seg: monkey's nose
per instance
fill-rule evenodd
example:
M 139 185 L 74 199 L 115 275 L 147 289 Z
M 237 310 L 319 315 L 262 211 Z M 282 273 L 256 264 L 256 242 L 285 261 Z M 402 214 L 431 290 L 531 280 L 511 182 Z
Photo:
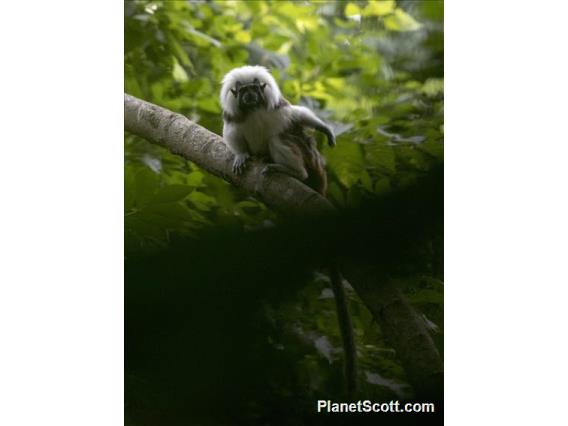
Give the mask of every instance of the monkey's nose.
M 252 104 L 256 103 L 257 99 L 257 98 L 254 94 L 250 93 L 247 93 L 243 98 L 244 103 L 249 105 Z

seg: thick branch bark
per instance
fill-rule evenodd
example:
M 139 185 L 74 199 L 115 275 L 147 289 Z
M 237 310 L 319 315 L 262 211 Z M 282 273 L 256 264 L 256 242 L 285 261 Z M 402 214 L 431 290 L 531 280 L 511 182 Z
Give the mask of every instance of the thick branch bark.
M 380 326 L 386 341 L 394 347 L 407 375 L 408 379 L 413 386 L 417 397 L 424 400 L 436 400 L 441 402 L 443 394 L 443 367 L 441 357 L 427 329 L 424 321 L 417 313 L 397 286 L 391 281 L 378 282 L 377 273 L 357 265 L 344 265 L 345 272 L 349 277 L 352 286 Z
M 251 161 L 245 173 L 240 176 L 232 172 L 233 156 L 220 137 L 181 115 L 129 95 L 125 93 L 125 130 L 161 146 L 193 162 L 202 168 L 255 195 L 272 208 L 282 213 L 296 215 L 332 213 L 335 209 L 329 201 L 297 180 L 281 174 L 261 174 L 263 165 L 255 160 Z M 442 365 L 441 358 L 422 320 L 396 287 L 388 283 L 377 283 L 372 274 L 354 266 L 348 269 L 350 283 L 369 309 L 390 343 L 395 349 L 407 373 L 408 379 L 417 391 L 418 395 L 430 398 L 441 398 L 441 389 Z

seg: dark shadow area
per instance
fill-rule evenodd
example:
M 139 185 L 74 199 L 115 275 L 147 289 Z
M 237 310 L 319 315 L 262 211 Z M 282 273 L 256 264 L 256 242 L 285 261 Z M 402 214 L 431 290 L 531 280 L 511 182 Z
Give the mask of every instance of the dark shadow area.
M 315 270 L 324 267 L 331 260 L 372 269 L 377 275 L 377 280 L 403 277 L 425 268 L 442 271 L 443 215 L 443 169 L 438 166 L 413 183 L 378 199 L 366 200 L 357 208 L 343 211 L 331 217 L 310 217 L 285 220 L 273 227 L 247 232 L 230 228 L 208 229 L 194 239 L 172 237 L 172 244 L 161 252 L 143 256 L 127 253 L 125 265 L 125 324 L 126 416 L 138 425 L 305 425 L 411 424 L 435 419 L 434 424 L 442 424 L 441 404 L 435 414 L 368 414 L 364 415 L 342 414 L 327 416 L 315 413 L 317 400 L 322 398 L 344 403 L 340 372 L 324 394 L 309 393 L 294 368 L 303 351 L 302 346 L 290 345 L 283 349 L 271 344 L 271 336 L 278 336 L 281 332 L 263 311 L 266 304 L 277 305 L 293 299 Z

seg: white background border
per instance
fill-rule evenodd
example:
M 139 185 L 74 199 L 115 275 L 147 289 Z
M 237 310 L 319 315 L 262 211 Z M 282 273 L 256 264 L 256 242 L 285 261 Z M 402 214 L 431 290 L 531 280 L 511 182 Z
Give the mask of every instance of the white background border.
M 1 156 L 0 179 L 0 425 L 110 425 L 123 423 L 123 2 L 58 2 L 8 2 L 2 5 L 0 85 Z M 445 2 L 446 190 L 445 222 L 446 278 L 445 358 L 447 424 L 469 425 L 488 424 L 566 424 L 565 408 L 568 352 L 566 347 L 568 206 L 567 145 L 567 5 L 563 2 L 506 1 L 482 2 L 450 0 Z
M 100 426 L 123 424 L 123 51 L 123 3 L 118 1 L 58 1 L 4 2 L 0 7 L 1 64 L 0 69 L 0 157 L 0 425 L 87 425 Z

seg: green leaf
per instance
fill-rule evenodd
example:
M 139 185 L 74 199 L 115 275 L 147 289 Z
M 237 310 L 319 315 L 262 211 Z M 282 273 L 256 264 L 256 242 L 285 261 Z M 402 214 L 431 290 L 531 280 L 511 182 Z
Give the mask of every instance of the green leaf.
M 421 24 L 403 10 L 399 8 L 397 8 L 392 15 L 390 15 L 384 18 L 384 22 L 385 26 L 388 30 L 397 31 L 413 31 L 417 30 L 421 28 Z
M 207 46 L 212 45 L 216 47 L 221 47 L 221 42 L 215 38 L 211 37 L 204 33 L 193 28 L 186 22 L 185 29 L 189 35 L 197 45 L 203 47 Z
M 166 203 L 179 201 L 183 199 L 193 190 L 190 186 L 175 184 L 173 185 L 169 185 L 162 187 L 151 201 L 153 203 Z
M 202 172 L 198 171 L 193 171 L 186 176 L 186 179 L 187 185 L 194 187 L 198 187 L 202 185 L 203 183 L 204 175 Z
M 251 33 L 247 31 L 242 30 L 235 33 L 234 38 L 237 42 L 244 44 L 246 44 L 250 42 L 252 38 Z
M 328 197 L 336 203 L 340 205 L 344 205 L 345 203 L 345 197 L 340 187 L 337 183 L 331 182 L 328 187 L 327 194 Z
M 217 205 L 216 199 L 201 192 L 195 190 L 188 197 L 198 210 L 209 211 L 213 206 Z
M 168 38 L 168 43 L 172 48 L 176 57 L 181 63 L 183 65 L 189 67 L 193 67 L 192 63 L 188 55 L 182 46 L 176 40 L 173 36 L 169 35 Z
M 377 168 L 380 172 L 387 173 L 394 173 L 396 170 L 396 158 L 393 147 L 377 141 L 376 141 L 371 144 L 366 145 L 365 156 L 370 167 Z
M 197 103 L 198 107 L 203 110 L 214 114 L 220 113 L 221 111 L 220 107 L 218 103 L 217 98 L 210 97 L 208 98 L 200 99 Z
M 374 187 L 374 192 L 381 195 L 390 192 L 391 188 L 391 185 L 390 180 L 388 177 L 384 177 L 377 180 Z
M 146 219 L 155 224 L 160 224 L 165 227 L 176 228 L 182 227 L 184 222 L 190 222 L 192 219 L 191 211 L 186 207 L 178 203 L 162 203 L 160 204 L 153 204 L 146 207 L 142 212 L 141 217 Z
M 136 175 L 135 180 L 136 191 L 135 198 L 135 204 L 140 207 L 147 205 L 159 188 L 159 176 L 148 168 L 144 167 L 139 170 Z
M 391 13 L 395 10 L 395 0 L 380 0 L 378 1 L 369 1 L 368 5 L 363 9 L 362 16 L 382 16 L 387 15 Z
M 185 82 L 189 80 L 187 73 L 179 63 L 175 57 L 173 58 L 174 62 L 173 67 L 172 76 L 175 81 L 181 82 Z
M 439 159 L 439 160 L 443 160 L 444 148 L 444 147 L 443 143 L 439 141 L 430 140 L 421 145 L 422 150 Z
M 357 5 L 353 3 L 348 3 L 345 9 L 345 15 L 348 17 L 356 16 L 357 15 L 361 15 L 361 10 L 358 5 Z
M 443 0 L 429 0 L 420 2 L 421 12 L 421 16 L 425 17 L 426 19 L 441 22 L 443 22 L 444 14 L 444 5 Z
M 329 165 L 333 170 L 342 184 L 348 187 L 350 187 L 359 180 L 363 179 L 364 175 L 367 174 L 361 147 L 356 143 L 344 143 L 342 144 L 338 144 L 336 148 L 327 150 L 326 155 Z
M 420 91 L 428 96 L 433 97 L 439 94 L 443 94 L 444 88 L 444 80 L 439 78 L 428 78 L 423 85 Z

